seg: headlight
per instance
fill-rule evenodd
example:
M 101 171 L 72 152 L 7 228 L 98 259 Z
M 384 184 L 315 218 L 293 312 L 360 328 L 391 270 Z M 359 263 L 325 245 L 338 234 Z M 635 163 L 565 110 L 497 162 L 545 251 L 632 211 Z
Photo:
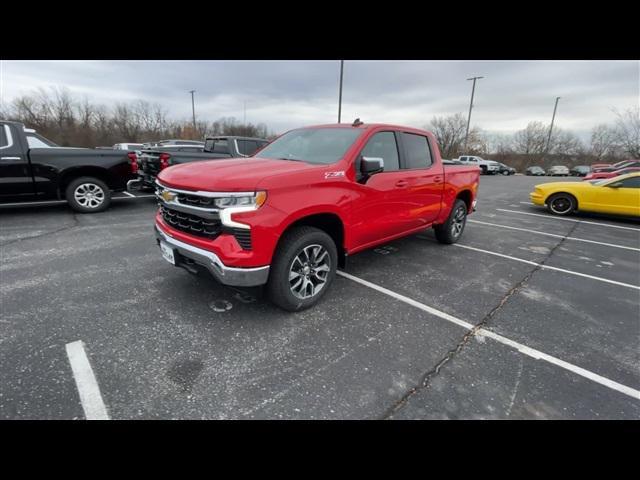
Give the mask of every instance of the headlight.
M 253 207 L 258 208 L 266 201 L 266 192 L 260 191 L 251 196 L 235 196 L 216 198 L 214 202 L 216 206 L 222 209 L 232 207 Z

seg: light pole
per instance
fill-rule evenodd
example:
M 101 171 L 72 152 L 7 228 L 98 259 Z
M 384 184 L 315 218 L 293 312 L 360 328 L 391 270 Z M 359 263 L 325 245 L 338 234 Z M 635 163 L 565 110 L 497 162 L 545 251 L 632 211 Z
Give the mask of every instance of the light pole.
M 341 110 L 342 96 L 343 78 L 344 60 L 340 60 L 340 75 L 339 92 L 339 96 L 338 117 L 338 123 L 341 123 Z
M 470 121 L 473 104 L 474 94 L 475 90 L 476 80 L 484 78 L 483 76 L 475 76 L 477 77 L 468 78 L 467 81 L 472 80 L 473 80 L 473 84 L 471 97 L 468 118 L 465 136 L 465 142 L 464 144 L 465 148 L 465 152 L 466 154 L 467 147 L 469 130 L 470 126 Z
M 558 102 L 561 97 L 556 97 L 553 113 L 548 136 L 547 144 L 545 150 L 545 154 L 547 154 L 549 149 L 552 132 L 553 127 L 557 109 L 558 103 Z
M 195 135 L 196 128 L 195 109 L 194 96 L 195 90 L 192 90 L 188 92 L 190 92 L 192 97 L 192 107 L 193 123 L 194 133 Z

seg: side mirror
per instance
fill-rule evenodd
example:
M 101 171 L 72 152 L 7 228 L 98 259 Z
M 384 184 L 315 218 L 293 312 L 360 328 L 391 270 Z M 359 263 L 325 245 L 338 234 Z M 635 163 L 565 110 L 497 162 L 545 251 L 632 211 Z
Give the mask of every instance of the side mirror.
M 361 166 L 360 168 L 362 173 L 367 176 L 382 172 L 384 169 L 384 162 L 383 158 L 377 157 L 365 157 L 363 156 L 361 160 Z

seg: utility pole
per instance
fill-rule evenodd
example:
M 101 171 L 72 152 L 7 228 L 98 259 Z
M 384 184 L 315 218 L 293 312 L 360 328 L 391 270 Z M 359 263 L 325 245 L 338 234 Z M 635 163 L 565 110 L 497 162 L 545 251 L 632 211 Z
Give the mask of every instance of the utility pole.
M 474 94 L 475 90 L 476 80 L 484 78 L 485 77 L 479 76 L 475 76 L 477 77 L 468 78 L 467 81 L 472 80 L 473 80 L 473 84 L 471 97 L 469 111 L 467 124 L 466 128 L 464 148 L 466 154 L 467 147 L 469 130 L 470 126 L 470 121 L 473 104 Z
M 343 80 L 344 60 L 340 60 L 340 73 L 339 94 L 339 98 L 338 119 L 338 123 L 341 123 L 341 112 L 342 94 Z
M 192 97 L 192 107 L 193 123 L 194 133 L 195 135 L 196 127 L 195 108 L 194 97 L 195 89 L 188 92 L 190 92 Z
M 556 97 L 555 104 L 553 112 L 552 119 L 550 126 L 547 143 L 545 150 L 545 154 L 547 154 L 549 149 L 552 132 L 553 127 L 557 109 L 558 103 L 558 102 L 561 97 Z

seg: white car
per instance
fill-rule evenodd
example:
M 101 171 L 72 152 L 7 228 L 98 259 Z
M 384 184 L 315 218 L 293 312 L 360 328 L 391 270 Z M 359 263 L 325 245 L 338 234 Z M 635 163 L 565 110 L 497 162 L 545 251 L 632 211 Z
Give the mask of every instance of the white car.
M 493 175 L 499 173 L 500 169 L 500 164 L 497 162 L 489 160 L 486 160 L 478 156 L 470 156 L 461 156 L 456 160 L 466 165 L 475 165 L 481 168 L 483 174 L 491 174 Z
M 570 172 L 569 171 L 568 167 L 564 166 L 551 166 L 547 171 L 547 175 L 552 176 L 568 176 Z
M 141 150 L 143 146 L 143 144 L 137 143 L 118 143 L 113 146 L 113 149 L 126 150 L 130 151 Z

